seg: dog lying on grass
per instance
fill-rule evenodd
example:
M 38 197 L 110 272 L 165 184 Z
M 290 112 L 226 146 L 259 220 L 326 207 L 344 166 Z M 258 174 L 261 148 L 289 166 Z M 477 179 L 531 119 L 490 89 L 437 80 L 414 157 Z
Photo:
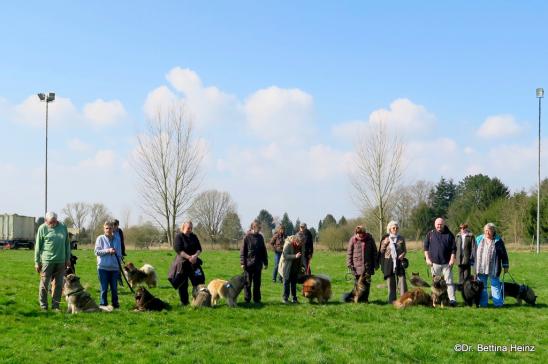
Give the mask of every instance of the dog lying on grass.
M 432 305 L 432 301 L 431 296 L 426 293 L 423 289 L 419 288 L 413 288 L 413 289 L 404 293 L 403 295 L 393 302 L 394 307 L 399 309 L 404 308 L 411 306 L 415 306 L 420 305 L 431 307 Z
M 209 291 L 205 285 L 201 284 L 193 288 L 193 299 L 191 305 L 191 306 L 195 308 L 202 307 L 211 307 L 211 295 Z
M 331 283 L 328 277 L 324 276 L 316 275 L 310 275 L 309 278 L 304 281 L 303 286 L 303 296 L 308 299 L 311 304 L 315 298 L 319 303 L 324 304 L 328 301 L 332 294 L 331 287 Z
M 218 279 L 214 279 L 208 284 L 207 289 L 211 295 L 211 302 L 212 306 L 215 306 L 220 298 L 226 299 L 228 306 L 232 307 L 236 307 L 237 298 L 240 293 L 246 284 L 246 280 L 245 273 L 232 277 L 229 281 Z
M 411 285 L 415 287 L 430 287 L 430 285 L 420 277 L 418 272 L 412 272 L 412 277 L 411 275 L 410 281 Z
M 67 312 L 73 314 L 81 312 L 93 312 L 106 311 L 111 312 L 114 308 L 111 306 L 98 306 L 91 296 L 80 283 L 80 278 L 74 274 L 70 274 L 65 277 L 64 286 L 64 292 L 68 307 Z
M 124 266 L 124 273 L 129 283 L 132 288 L 139 284 L 146 283 L 149 288 L 153 288 L 157 286 L 157 279 L 156 272 L 153 266 L 149 264 L 145 264 L 138 270 L 133 263 L 130 262 Z
M 153 296 L 147 289 L 143 287 L 139 287 L 135 294 L 135 311 L 161 311 L 165 309 L 168 310 L 171 308 L 169 304 Z

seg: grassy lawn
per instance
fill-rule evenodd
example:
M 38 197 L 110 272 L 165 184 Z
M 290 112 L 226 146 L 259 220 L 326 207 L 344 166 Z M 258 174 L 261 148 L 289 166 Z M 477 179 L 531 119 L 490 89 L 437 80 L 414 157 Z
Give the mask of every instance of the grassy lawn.
M 547 337 L 548 327 L 546 301 L 548 290 L 544 279 L 548 256 L 521 252 L 510 253 L 511 272 L 514 278 L 533 287 L 538 296 L 536 307 L 518 306 L 513 298 L 508 298 L 504 308 L 476 309 L 462 306 L 461 296 L 458 308 L 433 309 L 421 306 L 399 311 L 385 303 L 387 291 L 376 287 L 383 280 L 379 271 L 374 277 L 369 304 L 340 304 L 340 294 L 351 289 L 352 283 L 345 280 L 345 257 L 344 253 L 318 252 L 312 262 L 313 272 L 328 274 L 332 279 L 334 293 L 330 303 L 323 306 L 309 304 L 300 296 L 301 304 L 285 306 L 281 303 L 282 285 L 271 283 L 271 266 L 263 274 L 263 306 L 246 306 L 240 303 L 236 309 L 229 309 L 223 300 L 217 308 L 197 310 L 178 306 L 178 295 L 166 279 L 168 269 L 175 254 L 169 251 L 129 251 L 128 260 L 139 266 L 146 262 L 156 267 L 160 281 L 159 287 L 151 290 L 154 295 L 171 303 L 173 308 L 170 312 L 154 313 L 132 312 L 133 297 L 127 288 L 120 288 L 121 309 L 115 312 L 72 315 L 52 312 L 40 312 L 37 300 L 39 279 L 33 268 L 33 253 L 26 250 L 0 250 L 0 363 L 56 363 L 60 362 L 103 363 L 119 362 L 144 363 L 251 363 L 274 362 L 297 363 L 426 362 L 547 362 Z M 214 278 L 229 278 L 239 272 L 239 253 L 234 251 L 207 251 L 202 254 L 207 282 Z M 99 287 L 94 256 L 92 250 L 77 250 L 78 262 L 75 270 L 98 303 Z M 506 346 L 515 345 L 533 345 L 536 352 L 478 352 L 477 344 Z M 413 252 L 408 255 L 410 266 L 408 272 L 419 271 L 423 277 L 426 273 L 421 252 Z M 472 352 L 454 352 L 455 344 L 470 344 Z

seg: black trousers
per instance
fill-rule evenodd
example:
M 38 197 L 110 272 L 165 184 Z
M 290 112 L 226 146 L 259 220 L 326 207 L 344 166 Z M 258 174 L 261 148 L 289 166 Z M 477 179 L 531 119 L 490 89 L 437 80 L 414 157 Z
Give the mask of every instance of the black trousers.
M 245 302 L 251 302 L 252 292 L 253 290 L 253 300 L 256 304 L 261 302 L 261 293 L 260 289 L 261 285 L 261 274 L 262 270 L 260 266 L 258 267 L 246 268 L 247 278 L 247 283 L 244 289 L 244 298 Z
M 203 271 L 201 267 L 193 268 L 190 266 L 184 269 L 182 273 L 183 275 L 182 282 L 178 289 L 180 301 L 182 305 L 188 305 L 189 303 L 188 284 L 189 279 L 193 287 L 195 287 L 200 284 L 205 284 L 205 276 Z
M 463 284 L 463 283 L 471 274 L 471 269 L 470 265 L 459 265 L 459 284 Z

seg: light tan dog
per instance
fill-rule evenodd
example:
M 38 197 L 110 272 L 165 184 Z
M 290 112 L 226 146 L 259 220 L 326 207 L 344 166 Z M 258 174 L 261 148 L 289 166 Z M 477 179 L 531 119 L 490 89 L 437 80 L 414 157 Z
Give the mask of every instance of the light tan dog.
M 431 296 L 424 291 L 423 289 L 419 288 L 414 288 L 403 295 L 398 299 L 393 302 L 394 307 L 399 309 L 404 308 L 411 306 L 422 305 L 431 307 L 432 305 Z
M 107 311 L 109 312 L 113 310 L 112 306 L 101 307 L 97 305 L 91 296 L 80 283 L 80 278 L 74 274 L 70 274 L 65 277 L 64 288 L 64 292 L 68 307 L 68 313 L 75 314 L 81 312 L 90 312 Z
M 330 297 L 332 293 L 331 288 L 331 283 L 329 278 L 323 276 L 315 275 L 311 275 L 303 284 L 303 296 L 307 298 L 311 304 L 316 298 L 319 303 L 326 304 Z
M 212 306 L 215 306 L 220 298 L 226 299 L 228 306 L 232 307 L 236 307 L 237 296 L 239 295 L 241 291 L 244 287 L 246 283 L 245 273 L 240 275 L 239 275 L 232 278 L 228 281 L 219 279 L 214 279 L 208 284 L 207 289 L 211 295 L 211 302 Z
M 129 262 L 128 264 L 123 267 L 125 276 L 132 288 L 139 284 L 146 283 L 149 288 L 153 288 L 157 286 L 157 279 L 156 272 L 153 266 L 149 264 L 145 264 L 138 270 L 133 263 Z

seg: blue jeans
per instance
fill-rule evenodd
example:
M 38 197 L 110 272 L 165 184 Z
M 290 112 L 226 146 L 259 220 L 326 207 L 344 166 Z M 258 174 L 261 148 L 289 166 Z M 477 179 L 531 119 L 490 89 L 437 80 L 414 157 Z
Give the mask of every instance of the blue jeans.
M 499 277 L 495 277 L 484 274 L 477 274 L 478 277 L 483 284 L 484 288 L 481 295 L 480 302 L 480 307 L 488 307 L 488 301 L 487 284 L 488 278 L 490 278 L 491 284 L 491 292 L 493 304 L 496 307 L 501 307 L 504 303 L 504 299 L 502 295 L 501 283 Z
M 120 272 L 116 270 L 117 271 L 111 271 L 102 269 L 98 269 L 98 275 L 100 282 L 101 288 L 100 305 L 108 305 L 107 292 L 108 294 L 108 288 L 110 285 L 112 300 L 112 306 L 117 309 L 119 306 L 117 287 L 118 280 L 120 277 Z
M 278 277 L 278 267 L 282 252 L 279 252 L 275 251 L 274 254 L 274 263 L 272 279 L 274 281 L 276 281 Z

